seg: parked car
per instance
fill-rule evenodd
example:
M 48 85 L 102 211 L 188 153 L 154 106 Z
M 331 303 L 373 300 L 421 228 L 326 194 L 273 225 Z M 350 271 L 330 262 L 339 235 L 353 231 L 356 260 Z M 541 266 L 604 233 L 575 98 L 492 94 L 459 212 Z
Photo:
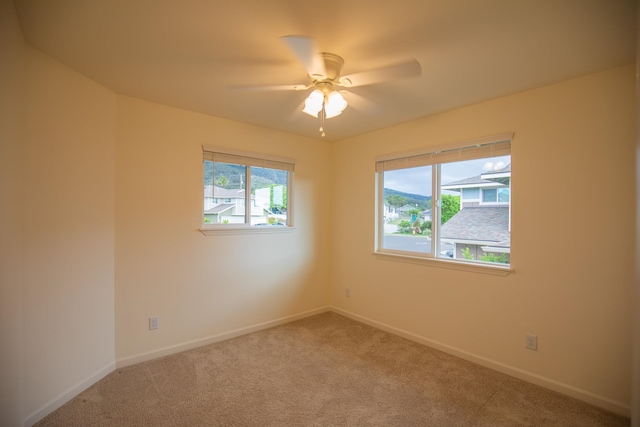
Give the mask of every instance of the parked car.
M 453 258 L 454 254 L 454 249 L 447 249 L 440 252 L 441 257 L 446 257 Z

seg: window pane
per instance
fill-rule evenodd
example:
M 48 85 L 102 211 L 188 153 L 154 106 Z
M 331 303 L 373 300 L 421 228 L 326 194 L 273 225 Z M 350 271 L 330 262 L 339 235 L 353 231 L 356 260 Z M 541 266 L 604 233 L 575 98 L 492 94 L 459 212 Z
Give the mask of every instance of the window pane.
M 483 189 L 482 194 L 482 199 L 483 203 L 487 203 L 496 202 L 497 189 Z
M 432 214 L 431 210 L 432 188 L 432 165 L 419 167 L 388 171 L 383 172 L 383 214 L 384 220 L 382 237 L 380 247 L 386 249 L 423 253 L 425 254 L 432 253 L 431 234 L 431 224 Z
M 508 264 L 510 257 L 510 234 L 509 229 L 511 160 L 510 156 L 496 157 L 443 164 L 441 170 L 442 225 L 440 231 L 440 256 L 470 261 L 490 262 Z M 481 190 L 482 204 L 466 195 L 471 193 L 471 189 Z M 462 193 L 462 198 L 458 207 L 453 203 L 446 203 L 448 198 L 458 198 Z
M 478 200 L 480 196 L 479 195 L 479 189 L 477 188 L 463 188 L 462 191 L 462 197 L 463 199 L 474 200 Z
M 205 161 L 204 186 L 205 186 L 204 209 L 204 224 L 240 224 L 245 223 L 245 197 L 246 167 L 241 165 L 217 162 Z
M 206 211 L 212 208 L 216 204 L 218 203 L 218 199 L 213 197 L 213 162 L 209 161 L 204 161 L 204 203 L 203 210 L 205 214 L 202 222 L 206 224 L 211 222 L 211 219 L 206 215 Z
M 510 199 L 510 189 L 508 188 L 499 188 L 498 191 L 498 202 L 501 203 L 509 203 Z
M 250 170 L 251 178 L 251 199 L 252 203 L 251 210 L 251 225 L 260 226 L 283 226 L 288 224 L 287 220 L 288 202 L 288 172 L 283 170 L 251 166 Z

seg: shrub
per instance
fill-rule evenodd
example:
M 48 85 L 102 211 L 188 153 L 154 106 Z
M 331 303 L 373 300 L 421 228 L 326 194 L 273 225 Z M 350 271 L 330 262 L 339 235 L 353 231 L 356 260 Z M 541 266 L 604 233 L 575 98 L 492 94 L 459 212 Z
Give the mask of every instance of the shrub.
M 467 260 L 475 260 L 475 256 L 474 255 L 470 253 L 470 251 L 469 247 L 465 247 L 465 248 L 461 250 L 462 257 Z
M 507 256 L 505 253 L 502 253 L 497 255 L 494 253 L 486 253 L 482 255 L 481 255 L 480 259 L 483 261 L 487 262 L 502 263 L 508 263 Z

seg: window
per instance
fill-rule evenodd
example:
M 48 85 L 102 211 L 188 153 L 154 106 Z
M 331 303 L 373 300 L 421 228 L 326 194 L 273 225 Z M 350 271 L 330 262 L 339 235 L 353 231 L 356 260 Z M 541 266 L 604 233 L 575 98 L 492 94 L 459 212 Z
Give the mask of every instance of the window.
M 204 185 L 203 222 L 203 230 L 239 230 L 262 229 L 274 227 L 287 228 L 292 225 L 291 207 L 292 184 L 295 160 L 216 147 L 203 146 Z
M 415 258 L 434 259 L 477 265 L 490 265 L 506 268 L 510 266 L 511 160 L 511 133 L 455 144 L 432 151 L 403 153 L 376 158 L 377 213 L 376 253 Z
M 482 189 L 482 203 L 509 203 L 509 188 L 489 188 L 485 189 Z

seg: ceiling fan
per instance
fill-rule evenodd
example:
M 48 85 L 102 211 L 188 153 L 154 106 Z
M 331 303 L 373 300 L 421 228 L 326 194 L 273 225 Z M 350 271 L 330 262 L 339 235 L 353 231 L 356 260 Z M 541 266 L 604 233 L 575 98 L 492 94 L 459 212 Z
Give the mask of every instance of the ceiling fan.
M 341 114 L 347 106 L 347 101 L 341 92 L 336 89 L 364 86 L 381 83 L 396 79 L 421 76 L 421 64 L 414 58 L 388 66 L 343 76 L 340 74 L 345 60 L 336 54 L 318 51 L 314 38 L 303 36 L 292 35 L 281 37 L 306 70 L 309 80 L 307 84 L 250 86 L 230 86 L 231 89 L 240 90 L 286 90 L 299 91 L 313 89 L 305 101 L 305 106 L 302 111 L 316 118 L 320 117 L 323 121 Z M 324 127 L 320 127 L 320 131 L 324 137 Z

